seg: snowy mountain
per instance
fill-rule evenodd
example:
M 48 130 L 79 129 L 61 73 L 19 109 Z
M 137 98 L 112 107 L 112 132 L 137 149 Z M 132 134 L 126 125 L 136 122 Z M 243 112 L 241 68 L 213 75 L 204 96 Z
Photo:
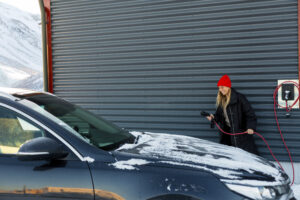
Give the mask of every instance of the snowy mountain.
M 43 90 L 43 72 L 42 61 L 41 28 L 39 24 L 41 20 L 39 15 L 33 15 L 27 12 L 22 11 L 17 8 L 0 2 L 0 86 L 9 87 L 19 87 L 39 90 Z

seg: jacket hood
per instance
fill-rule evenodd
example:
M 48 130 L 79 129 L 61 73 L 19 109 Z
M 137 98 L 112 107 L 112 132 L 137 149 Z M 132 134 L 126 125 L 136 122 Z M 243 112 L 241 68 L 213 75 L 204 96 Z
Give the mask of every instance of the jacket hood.
M 288 181 L 288 177 L 276 166 L 263 158 L 247 152 L 239 148 L 227 146 L 205 140 L 186 136 L 144 132 L 131 132 L 136 138 L 135 144 L 125 144 L 115 151 L 134 154 L 148 158 L 152 162 L 145 162 L 145 164 L 153 162 L 153 158 L 156 158 L 156 164 L 167 164 L 175 166 L 183 166 L 196 169 L 200 169 L 212 173 L 220 178 L 222 181 L 227 182 L 259 186 L 274 185 L 282 185 L 283 183 Z

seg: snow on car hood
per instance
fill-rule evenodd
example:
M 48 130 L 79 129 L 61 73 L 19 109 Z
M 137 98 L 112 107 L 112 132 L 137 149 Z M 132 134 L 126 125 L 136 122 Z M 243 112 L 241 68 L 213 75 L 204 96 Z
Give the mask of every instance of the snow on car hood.
M 157 162 L 180 166 L 190 167 L 200 169 L 211 172 L 220 177 L 225 182 L 235 183 L 259 186 L 260 185 L 280 185 L 284 182 L 286 182 L 287 177 L 284 177 L 280 169 L 273 164 L 262 158 L 238 148 L 227 146 L 204 140 L 187 136 L 166 134 L 144 132 L 130 132 L 139 140 L 134 144 L 125 144 L 116 150 L 118 151 L 142 155 L 148 157 L 157 158 Z M 244 174 L 249 174 L 254 176 L 248 176 Z

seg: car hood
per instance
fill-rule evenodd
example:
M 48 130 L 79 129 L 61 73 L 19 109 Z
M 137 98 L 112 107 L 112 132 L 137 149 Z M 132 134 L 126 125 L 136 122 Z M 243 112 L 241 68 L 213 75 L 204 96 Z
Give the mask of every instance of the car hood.
M 182 166 L 191 168 L 200 169 L 213 173 L 217 176 L 224 182 L 261 186 L 270 185 L 281 185 L 285 182 L 289 181 L 287 175 L 272 163 L 263 158 L 247 152 L 239 148 L 227 146 L 205 140 L 186 136 L 157 133 L 141 132 L 131 132 L 136 138 L 136 142 L 133 144 L 125 144 L 116 150 L 119 152 L 134 154 L 148 158 L 152 161 L 139 161 L 138 165 L 151 163 L 152 162 L 177 166 Z M 155 161 L 152 160 L 156 157 Z

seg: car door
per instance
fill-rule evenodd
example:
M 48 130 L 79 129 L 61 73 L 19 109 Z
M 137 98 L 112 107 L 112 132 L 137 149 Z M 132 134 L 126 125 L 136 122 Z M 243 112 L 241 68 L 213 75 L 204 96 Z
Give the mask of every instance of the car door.
M 21 145 L 25 142 L 34 138 L 41 137 L 46 137 L 55 138 L 48 131 L 42 128 L 41 124 L 33 122 L 30 117 L 17 109 L 0 102 L 0 199 L 25 200 L 35 200 L 86 199 L 94 199 L 94 195 L 93 186 L 89 169 L 87 163 L 78 159 L 73 152 L 60 141 L 57 141 L 64 145 L 65 150 L 69 153 L 67 157 L 63 159 L 51 161 L 47 160 L 24 161 L 19 159 L 17 153 Z

